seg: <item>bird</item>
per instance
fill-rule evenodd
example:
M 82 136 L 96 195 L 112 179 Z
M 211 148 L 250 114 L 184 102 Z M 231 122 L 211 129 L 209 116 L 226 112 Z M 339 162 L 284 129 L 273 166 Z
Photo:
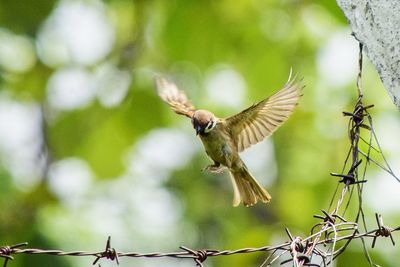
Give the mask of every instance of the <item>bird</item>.
M 186 116 L 190 119 L 197 136 L 200 137 L 206 153 L 214 163 L 203 169 L 213 173 L 220 173 L 228 168 L 233 187 L 233 206 L 238 207 L 242 201 L 246 207 L 255 205 L 259 201 L 266 203 L 270 202 L 271 196 L 267 190 L 263 188 L 251 174 L 238 153 L 272 135 L 289 117 L 293 112 L 302 94 L 303 89 L 302 80 L 297 81 L 296 77 L 292 78 L 292 69 L 288 79 L 283 87 L 272 95 L 254 104 L 240 112 L 232 116 L 224 118 L 220 118 L 216 116 L 210 111 L 203 109 L 196 109 L 183 91 L 179 90 L 176 84 L 170 80 L 158 75 L 155 76 L 155 82 L 157 91 L 160 98 L 168 104 L 175 113 Z

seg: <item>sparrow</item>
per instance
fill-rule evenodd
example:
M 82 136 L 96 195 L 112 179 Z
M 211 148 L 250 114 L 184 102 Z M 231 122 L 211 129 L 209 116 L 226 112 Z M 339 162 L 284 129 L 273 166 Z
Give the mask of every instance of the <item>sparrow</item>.
M 158 94 L 162 100 L 166 102 L 172 109 L 176 113 L 190 118 L 197 135 L 201 139 L 207 155 L 213 160 L 214 164 L 207 166 L 205 170 L 215 173 L 221 173 L 226 167 L 229 171 L 234 191 L 233 204 L 234 208 L 242 202 L 246 207 L 256 204 L 259 200 L 265 203 L 271 201 L 271 196 L 266 189 L 261 186 L 251 174 L 239 155 L 240 152 L 268 137 L 282 125 L 292 113 L 300 98 L 303 87 L 300 82 L 296 82 L 296 78 L 291 78 L 291 71 L 289 77 L 285 85 L 279 91 L 242 111 L 232 116 L 225 118 L 220 118 L 216 116 L 210 111 L 202 109 L 196 109 L 188 99 L 186 95 L 183 91 L 179 90 L 176 84 L 160 76 L 155 77 L 155 81 Z

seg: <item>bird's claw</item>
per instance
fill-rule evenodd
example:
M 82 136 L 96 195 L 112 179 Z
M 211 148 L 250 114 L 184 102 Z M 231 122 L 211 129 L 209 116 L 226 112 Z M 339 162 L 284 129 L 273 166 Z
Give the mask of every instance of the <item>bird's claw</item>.
M 226 167 L 213 165 L 209 165 L 207 166 L 206 167 L 202 169 L 202 171 L 206 171 L 212 173 L 218 174 L 223 172 L 225 168 Z

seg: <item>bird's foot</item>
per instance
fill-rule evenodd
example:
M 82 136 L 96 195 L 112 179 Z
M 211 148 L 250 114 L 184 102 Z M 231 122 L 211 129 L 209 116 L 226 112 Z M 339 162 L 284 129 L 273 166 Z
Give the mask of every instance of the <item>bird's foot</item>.
M 223 172 L 224 171 L 226 167 L 219 165 L 210 165 L 206 166 L 206 167 L 202 169 L 202 171 L 206 171 L 212 173 L 218 174 Z

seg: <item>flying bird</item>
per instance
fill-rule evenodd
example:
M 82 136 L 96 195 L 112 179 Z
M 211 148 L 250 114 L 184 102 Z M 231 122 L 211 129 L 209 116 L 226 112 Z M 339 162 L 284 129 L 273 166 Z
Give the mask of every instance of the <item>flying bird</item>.
M 226 167 L 229 171 L 234 190 L 233 206 L 238 206 L 242 201 L 245 206 L 252 206 L 259 200 L 267 204 L 271 199 L 271 195 L 256 180 L 249 172 L 247 167 L 240 157 L 239 153 L 252 145 L 257 143 L 269 136 L 283 124 L 292 113 L 301 96 L 301 92 L 304 86 L 290 75 L 286 84 L 278 91 L 271 96 L 251 106 L 237 114 L 226 118 L 218 118 L 212 112 L 202 109 L 196 109 L 188 99 L 186 95 L 183 91 L 179 90 L 176 84 L 162 77 L 157 76 L 155 79 L 158 94 L 172 109 L 176 113 L 190 118 L 196 133 L 200 138 L 208 156 L 213 160 L 214 164 L 207 166 L 205 169 L 211 172 L 216 173 L 222 172 Z

